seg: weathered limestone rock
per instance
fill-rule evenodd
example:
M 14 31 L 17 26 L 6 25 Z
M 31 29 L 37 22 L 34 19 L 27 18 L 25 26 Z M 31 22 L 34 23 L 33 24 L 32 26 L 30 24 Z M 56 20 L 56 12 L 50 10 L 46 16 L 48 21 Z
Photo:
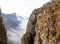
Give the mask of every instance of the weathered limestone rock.
M 30 17 L 29 21 L 27 25 L 26 33 L 22 38 L 22 42 L 20 43 L 25 44 L 60 44 L 60 0 L 52 0 L 52 1 L 47 3 L 40 8 L 37 9 L 33 11 Z

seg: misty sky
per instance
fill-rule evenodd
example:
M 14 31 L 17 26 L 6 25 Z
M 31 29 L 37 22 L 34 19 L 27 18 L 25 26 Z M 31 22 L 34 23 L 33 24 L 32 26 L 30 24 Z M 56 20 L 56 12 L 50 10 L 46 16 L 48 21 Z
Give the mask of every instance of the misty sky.
M 36 9 L 34 8 L 39 8 L 40 7 L 45 3 L 49 1 L 50 0 L 0 0 L 0 6 L 2 10 L 3 13 L 10 13 L 8 14 L 16 12 L 17 15 L 25 17 L 29 17 L 30 13 L 31 15 L 32 10 Z
M 2 10 L 2 13 L 4 13 L 4 14 L 11 14 L 11 13 L 16 13 L 17 16 L 21 16 L 21 17 L 26 18 L 29 17 L 32 12 L 34 9 L 41 7 L 42 5 L 49 1 L 49 0 L 0 0 L 0 6 Z M 11 30 L 14 32 L 8 31 L 9 41 L 14 43 L 14 44 L 20 44 L 20 41 L 19 40 L 21 39 L 21 36 L 22 36 L 23 32 L 25 32 L 25 28 L 27 24 L 26 23 L 27 22 L 27 19 L 22 20 L 21 26 L 19 27 L 18 30 L 13 30 L 12 28 Z M 11 20 L 11 21 L 14 21 L 13 23 L 15 22 L 16 23 L 14 20 L 10 19 L 9 22 L 7 24 L 10 22 L 11 23 L 10 21 Z M 16 20 L 16 19 L 14 18 Z M 20 28 L 20 27 L 22 27 Z M 9 17 L 10 18 L 10 17 Z M 7 21 L 7 20 L 6 21 Z M 24 30 L 23 30 L 24 29 Z M 20 39 L 19 38 L 20 38 Z

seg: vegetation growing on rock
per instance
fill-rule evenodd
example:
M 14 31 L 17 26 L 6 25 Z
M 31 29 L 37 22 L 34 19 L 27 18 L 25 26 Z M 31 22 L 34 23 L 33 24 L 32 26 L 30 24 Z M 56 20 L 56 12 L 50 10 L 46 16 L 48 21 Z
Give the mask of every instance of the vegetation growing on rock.
M 26 32 L 24 36 L 23 35 L 21 42 L 22 40 L 22 44 L 60 44 L 60 0 L 52 0 L 52 1 L 45 4 L 40 8 L 34 10 L 31 15 L 28 23 L 27 26 Z M 32 39 L 33 39 L 33 40 L 32 41 Z M 25 41 L 26 41 L 26 42 L 25 43 Z

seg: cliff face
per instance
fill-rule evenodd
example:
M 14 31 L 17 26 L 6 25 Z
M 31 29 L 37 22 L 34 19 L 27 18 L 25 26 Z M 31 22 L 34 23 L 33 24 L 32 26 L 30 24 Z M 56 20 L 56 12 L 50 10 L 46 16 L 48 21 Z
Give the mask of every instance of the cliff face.
M 7 44 L 7 35 L 6 35 L 6 30 L 5 30 L 5 27 L 4 28 L 3 21 L 2 21 L 2 17 L 0 16 L 0 44 Z M 0 14 L 1 15 L 1 14 Z
M 28 22 L 26 32 L 24 36 L 22 37 L 21 44 L 60 44 L 60 0 L 52 0 L 52 1 L 47 3 L 40 8 L 34 10 L 32 13 Z
M 36 17 L 37 15 L 37 9 L 36 12 L 36 14 L 34 14 L 35 12 L 35 11 L 33 11 L 34 13 L 32 13 L 29 19 L 27 26 L 26 33 L 23 37 L 21 43 L 22 44 L 33 44 L 34 42 L 34 38 L 36 34 L 35 27 L 37 19 Z

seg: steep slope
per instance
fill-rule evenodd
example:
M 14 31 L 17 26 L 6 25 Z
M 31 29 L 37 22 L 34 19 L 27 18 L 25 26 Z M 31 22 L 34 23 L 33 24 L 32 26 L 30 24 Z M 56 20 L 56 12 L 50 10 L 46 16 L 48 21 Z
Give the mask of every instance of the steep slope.
M 26 33 L 23 37 L 21 43 L 22 44 L 30 44 L 34 43 L 34 38 L 36 33 L 35 30 L 36 21 L 37 19 L 36 20 L 37 12 L 39 10 L 35 9 L 31 15 L 28 22 L 27 26 Z
M 28 23 L 27 26 L 26 32 L 24 36 L 22 37 L 21 44 L 60 44 L 60 0 L 51 0 L 51 2 L 49 2 L 44 5 L 40 8 L 34 10 L 31 15 Z
M 7 36 L 5 27 L 3 23 L 2 17 L 0 16 L 0 44 L 7 44 Z M 1 15 L 1 12 L 0 14 Z

